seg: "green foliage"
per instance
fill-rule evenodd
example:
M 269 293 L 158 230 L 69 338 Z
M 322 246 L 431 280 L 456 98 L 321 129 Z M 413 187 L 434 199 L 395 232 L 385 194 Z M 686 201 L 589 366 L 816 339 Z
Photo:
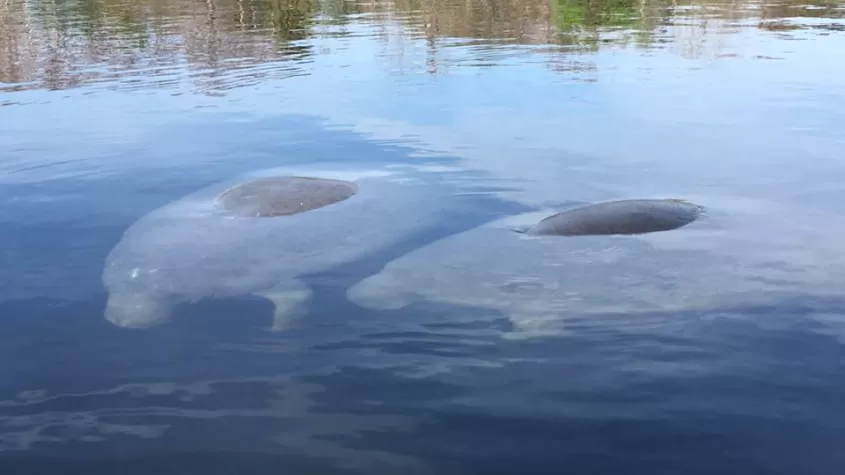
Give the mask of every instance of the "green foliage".
M 637 8 L 640 2 L 632 0 L 552 0 L 557 27 L 564 31 L 578 30 L 586 28 L 607 27 L 635 27 L 640 19 Z

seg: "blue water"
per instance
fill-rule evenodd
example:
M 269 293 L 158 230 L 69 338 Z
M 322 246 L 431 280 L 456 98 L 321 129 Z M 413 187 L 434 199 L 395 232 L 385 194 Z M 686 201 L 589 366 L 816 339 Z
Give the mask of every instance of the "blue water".
M 845 98 L 845 6 L 836 2 L 692 3 L 492 1 L 399 3 L 240 1 L 11 1 L 0 4 L 0 382 L 0 474 L 299 473 L 541 474 L 841 474 L 845 466 L 845 296 L 839 284 L 845 276 L 843 199 Z M 107 255 L 128 227 L 148 213 L 209 185 L 269 167 L 315 164 L 384 168 L 401 164 L 426 165 L 481 193 L 428 229 L 327 272 L 342 279 L 311 276 L 316 298 L 308 316 L 287 332 L 271 332 L 271 303 L 256 297 L 208 299 L 178 308 L 171 322 L 145 329 L 119 328 L 102 316 L 107 296 L 101 277 Z M 724 288 L 701 282 L 706 304 L 578 318 L 565 325 L 566 333 L 521 340 L 503 338 L 514 326 L 507 316 L 472 300 L 419 302 L 398 311 L 365 309 L 345 299 L 346 288 L 401 256 L 507 215 L 601 200 L 651 196 L 685 197 L 710 207 L 728 223 L 713 234 L 672 234 L 664 243 L 729 256 L 736 264 L 713 267 L 724 274 Z M 730 278 L 759 270 L 765 298 L 737 299 Z M 608 274 L 607 300 L 619 299 Z

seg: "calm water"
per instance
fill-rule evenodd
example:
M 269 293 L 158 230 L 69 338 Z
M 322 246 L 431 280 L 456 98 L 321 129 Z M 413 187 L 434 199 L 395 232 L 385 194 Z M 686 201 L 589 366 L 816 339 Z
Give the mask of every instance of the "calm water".
M 845 4 L 829 1 L 436 0 L 384 2 L 281 0 L 0 0 L 0 474 L 292 473 L 558 474 L 839 474 L 845 472 L 845 233 L 845 60 Z M 256 298 L 209 299 L 184 307 L 171 322 L 146 329 L 120 328 L 103 319 L 106 294 L 101 277 L 106 256 L 127 228 L 146 214 L 210 184 L 264 168 L 313 163 L 378 168 L 410 164 L 436 167 L 453 185 L 485 189 L 460 210 L 445 211 L 439 225 L 334 270 L 334 279 L 314 278 L 315 303 L 309 316 L 288 332 L 269 332 L 271 305 Z M 684 197 L 709 206 L 718 223 L 653 238 L 652 244 L 693 254 L 691 261 L 671 260 L 660 271 L 674 274 L 698 304 L 665 307 L 575 319 L 566 332 L 526 339 L 503 338 L 513 323 L 457 285 L 451 297 L 392 311 L 362 308 L 344 299 L 345 288 L 414 249 L 435 249 L 418 269 L 421 282 L 448 281 L 451 258 L 475 255 L 472 241 L 451 255 L 435 242 L 515 213 L 608 199 L 653 196 Z M 476 259 L 468 284 L 487 284 L 485 270 L 509 267 L 509 253 L 495 254 L 494 262 Z M 612 265 L 591 288 L 624 306 Z M 739 291 L 749 282 L 757 284 L 753 299 Z M 634 268 L 631 282 L 650 277 Z

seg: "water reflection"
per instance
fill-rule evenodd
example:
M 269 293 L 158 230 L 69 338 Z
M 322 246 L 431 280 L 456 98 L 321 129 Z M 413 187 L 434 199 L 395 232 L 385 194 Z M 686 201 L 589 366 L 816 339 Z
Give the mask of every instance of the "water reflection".
M 284 2 L 277 0 L 266 2 L 216 2 L 175 2 L 155 1 L 135 2 L 103 1 L 35 2 L 10 0 L 2 4 L 2 36 L 6 45 L 0 68 L 3 82 L 19 84 L 11 90 L 31 88 L 65 89 L 94 81 L 108 82 L 130 77 L 124 85 L 156 88 L 176 84 L 183 78 L 172 70 L 185 64 L 189 78 L 201 90 L 224 90 L 229 82 L 220 77 L 222 71 L 236 72 L 246 67 L 274 60 L 290 61 L 293 65 L 275 69 L 274 75 L 292 74 L 296 69 L 295 64 L 307 58 L 311 47 L 295 43 L 305 37 L 315 18 L 312 2 Z M 236 77 L 238 85 L 248 85 L 257 78 L 253 73 Z
M 288 466 L 335 465 L 332 457 L 376 473 L 410 473 L 405 465 L 455 463 L 462 473 L 551 473 L 565 464 L 576 472 L 627 473 L 632 465 L 650 473 L 759 472 L 761 464 L 777 465 L 768 473 L 802 473 L 810 460 L 817 473 L 835 473 L 844 461 L 833 441 L 842 440 L 843 300 L 838 284 L 845 275 L 842 136 L 841 6 L 797 1 L 451 0 L 384 2 L 221 0 L 0 0 L 0 104 L 26 104 L 0 108 L 3 135 L 0 169 L 0 289 L 0 376 L 0 452 L 0 473 L 50 471 L 71 454 L 79 471 L 106 471 L 118 453 L 137 474 L 195 466 L 203 473 L 229 472 L 221 459 L 269 474 Z M 182 307 L 170 324 L 138 332 L 111 326 L 101 316 L 106 297 L 100 277 L 108 252 L 136 219 L 205 186 L 259 169 L 334 160 L 381 169 L 391 164 L 419 162 L 466 173 L 468 182 L 492 192 L 443 226 L 308 278 L 317 295 L 305 325 L 279 335 L 266 332 L 273 305 L 256 299 L 209 299 Z M 623 280 L 612 262 L 571 262 L 579 256 L 562 248 L 549 260 L 495 243 L 503 234 L 473 227 L 503 215 L 607 199 L 679 196 L 707 206 L 719 225 L 650 237 L 626 256 L 656 259 L 629 266 Z M 502 301 L 542 302 L 544 282 L 525 278 L 549 261 L 561 262 L 602 312 L 565 320 L 566 337 L 502 341 L 514 326 Z M 429 296 L 398 310 L 368 310 L 347 301 L 346 290 L 363 276 L 394 271 L 415 258 L 404 281 L 430 278 Z M 443 272 L 458 257 L 469 261 L 469 278 Z M 630 306 L 637 281 L 645 306 Z M 753 299 L 740 295 L 741 284 L 754 285 Z M 684 294 L 712 299 L 692 306 Z M 580 256 L 615 257 L 598 249 Z M 385 467 L 385 453 L 400 466 Z
M 521 50 L 500 48 L 504 45 L 554 46 L 556 54 L 544 57 L 554 70 L 582 75 L 595 69 L 588 61 L 572 54 L 596 52 L 601 48 L 635 47 L 647 50 L 675 43 L 684 45 L 679 52 L 687 56 L 701 55 L 706 38 L 720 32 L 734 32 L 746 25 L 783 34 L 800 29 L 839 31 L 845 24 L 831 20 L 845 16 L 845 11 L 834 2 L 820 1 L 721 2 L 717 1 L 672 2 L 665 0 L 556 0 L 549 2 L 505 0 L 362 2 L 335 0 L 231 0 L 179 1 L 145 0 L 134 2 L 115 0 L 3 0 L 0 4 L 0 77 L 3 92 L 38 88 L 65 89 L 92 83 L 108 83 L 111 88 L 161 88 L 189 82 L 194 90 L 222 94 L 228 88 L 258 84 L 261 80 L 307 73 L 307 64 L 311 57 L 331 51 L 304 40 L 353 37 L 367 31 L 399 57 L 418 40 L 426 43 L 426 71 L 435 75 L 449 70 L 450 57 L 441 50 L 458 45 L 470 47 L 463 61 L 476 67 L 503 63 Z

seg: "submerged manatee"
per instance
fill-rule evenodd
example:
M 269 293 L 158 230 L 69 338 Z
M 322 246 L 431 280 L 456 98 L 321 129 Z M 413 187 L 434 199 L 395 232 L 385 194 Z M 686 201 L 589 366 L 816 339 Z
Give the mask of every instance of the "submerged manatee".
M 289 169 L 253 173 L 234 182 L 214 185 L 153 211 L 130 226 L 107 257 L 102 280 L 109 294 L 104 316 L 111 322 L 122 327 L 146 327 L 168 320 L 173 305 L 213 297 L 256 295 L 265 297 L 275 304 L 274 328 L 281 329 L 306 310 L 312 291 L 299 277 L 353 261 L 366 253 L 378 250 L 424 229 L 441 218 L 442 209 L 452 203 L 453 189 L 415 169 L 366 170 L 344 174 L 335 170 Z
M 395 311 L 417 302 L 487 308 L 508 316 L 514 329 L 505 336 L 515 338 L 561 333 L 564 321 L 589 321 L 591 325 L 613 317 L 624 325 L 625 315 L 698 309 L 735 304 L 767 302 L 772 293 L 789 292 L 807 293 L 836 292 L 844 272 L 817 272 L 824 262 L 803 244 L 803 230 L 773 222 L 777 215 L 737 215 L 736 219 L 727 218 L 720 211 L 718 220 L 708 211 L 708 218 L 673 232 L 635 235 L 592 236 L 570 239 L 514 233 L 508 230 L 527 222 L 537 223 L 538 212 L 494 222 L 445 238 L 391 261 L 380 273 L 366 278 L 348 289 L 347 298 L 363 307 Z
M 531 235 L 546 235 L 569 236 L 627 234 L 640 234 L 677 229 L 692 222 L 699 217 L 702 207 L 678 199 L 636 199 L 634 200 L 622 200 L 593 204 L 565 211 L 549 216 L 530 228 L 515 230 Z

